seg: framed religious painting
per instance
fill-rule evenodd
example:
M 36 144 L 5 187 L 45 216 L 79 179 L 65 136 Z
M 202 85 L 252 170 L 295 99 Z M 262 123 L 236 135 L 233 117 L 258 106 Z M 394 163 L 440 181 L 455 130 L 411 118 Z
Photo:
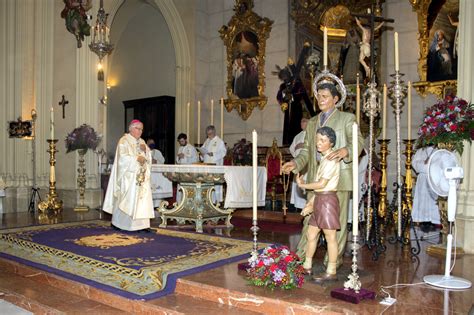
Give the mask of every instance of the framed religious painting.
M 267 102 L 267 98 L 264 93 L 265 85 L 265 75 L 264 71 L 265 61 L 265 45 L 270 33 L 273 22 L 267 18 L 263 18 L 252 11 L 253 7 L 253 0 L 236 0 L 236 4 L 234 7 L 234 14 L 228 24 L 223 26 L 219 31 L 221 37 L 226 47 L 227 71 L 227 76 L 226 89 L 227 99 L 224 101 L 227 111 L 236 110 L 243 120 L 247 120 L 255 107 L 263 109 Z
M 435 95 L 439 98 L 443 98 L 447 93 L 456 93 L 457 81 L 458 35 L 459 0 L 410 0 L 413 8 L 417 13 L 418 17 L 418 26 L 420 51 L 419 56 L 418 71 L 420 78 L 420 82 L 414 83 L 414 87 L 423 98 L 430 93 Z

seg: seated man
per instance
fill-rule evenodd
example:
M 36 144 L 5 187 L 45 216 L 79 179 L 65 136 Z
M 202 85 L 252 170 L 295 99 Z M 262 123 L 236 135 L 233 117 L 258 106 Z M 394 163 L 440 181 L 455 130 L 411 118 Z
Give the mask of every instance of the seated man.
M 151 151 L 152 160 L 152 164 L 163 164 L 165 163 L 165 159 L 162 153 L 157 149 L 156 150 L 156 145 L 153 139 L 149 138 L 147 141 L 147 144 Z

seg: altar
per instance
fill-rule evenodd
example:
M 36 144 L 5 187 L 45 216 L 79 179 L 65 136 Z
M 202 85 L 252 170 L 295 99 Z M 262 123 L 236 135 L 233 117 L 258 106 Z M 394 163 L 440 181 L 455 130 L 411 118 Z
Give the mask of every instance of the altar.
M 223 218 L 227 227 L 232 227 L 231 220 L 232 214 L 235 208 L 250 208 L 252 205 L 252 167 L 248 166 L 227 166 L 205 165 L 152 165 L 151 169 L 152 173 L 161 173 L 171 181 L 178 183 L 183 197 L 180 201 L 175 203 L 172 208 L 168 208 L 169 204 L 167 201 L 162 201 L 158 209 L 162 221 L 160 227 L 167 227 L 168 220 L 175 220 L 179 224 L 183 224 L 186 222 L 193 222 L 196 227 L 196 232 L 203 233 L 203 223 L 208 222 L 216 223 Z M 258 206 L 265 206 L 265 191 L 267 178 L 266 169 L 263 167 L 258 167 L 258 172 L 257 179 L 258 185 L 257 200 Z M 216 185 L 224 183 L 227 185 L 226 195 L 223 208 L 219 202 L 213 202 L 212 196 Z

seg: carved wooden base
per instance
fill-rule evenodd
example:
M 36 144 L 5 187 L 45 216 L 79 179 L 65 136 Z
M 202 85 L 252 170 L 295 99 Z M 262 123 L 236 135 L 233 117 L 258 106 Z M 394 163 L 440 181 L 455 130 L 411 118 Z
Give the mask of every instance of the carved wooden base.
M 162 222 L 160 227 L 167 228 L 167 220 L 174 220 L 179 224 L 183 224 L 186 222 L 191 222 L 195 224 L 197 233 L 203 233 L 203 224 L 206 222 L 212 222 L 216 224 L 219 220 L 224 219 L 227 227 L 231 227 L 233 226 L 230 222 L 234 209 L 221 209 L 219 203 L 214 204 L 212 201 L 212 196 L 215 185 L 212 183 L 180 183 L 180 188 L 184 197 L 179 203 L 175 203 L 171 209 L 166 208 L 170 204 L 166 201 L 163 201 L 158 209 L 160 213 Z

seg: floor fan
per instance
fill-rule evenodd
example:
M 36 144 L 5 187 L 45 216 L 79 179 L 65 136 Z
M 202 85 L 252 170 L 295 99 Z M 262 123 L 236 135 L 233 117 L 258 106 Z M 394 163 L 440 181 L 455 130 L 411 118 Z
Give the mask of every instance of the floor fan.
M 457 200 L 457 189 L 459 182 L 463 177 L 463 168 L 458 165 L 456 157 L 453 153 L 443 149 L 435 151 L 431 156 L 428 163 L 428 179 L 431 189 L 439 196 L 444 197 L 448 197 L 448 212 L 449 232 L 447 236 L 447 243 L 445 269 L 445 275 L 428 275 L 423 278 L 425 283 L 438 287 L 449 289 L 467 289 L 471 287 L 472 283 L 468 280 L 450 275 L 451 265 L 451 255 L 453 239 L 452 232 L 452 226 L 455 220 Z

